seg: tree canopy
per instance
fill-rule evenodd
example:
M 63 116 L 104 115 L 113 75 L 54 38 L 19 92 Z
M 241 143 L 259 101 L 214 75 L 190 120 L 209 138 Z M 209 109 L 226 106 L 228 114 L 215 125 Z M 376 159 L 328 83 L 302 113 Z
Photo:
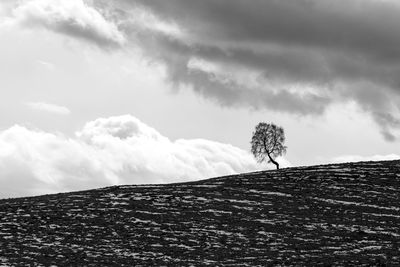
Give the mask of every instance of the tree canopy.
M 276 124 L 270 123 L 260 122 L 256 127 L 253 133 L 251 143 L 251 151 L 259 163 L 268 160 L 269 163 L 273 163 L 279 170 L 279 163 L 275 159 L 285 153 L 287 148 L 284 144 L 285 140 L 284 129 L 275 125 Z

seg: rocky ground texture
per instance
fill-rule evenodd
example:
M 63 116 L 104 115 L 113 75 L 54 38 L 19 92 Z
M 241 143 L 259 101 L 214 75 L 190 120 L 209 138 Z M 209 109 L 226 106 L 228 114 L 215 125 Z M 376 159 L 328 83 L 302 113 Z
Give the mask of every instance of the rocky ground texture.
M 150 186 L 117 186 L 100 189 L 35 197 L 0 200 L 0 266 L 323 266 L 400 266 L 400 161 L 384 161 L 303 167 L 235 175 L 188 183 Z

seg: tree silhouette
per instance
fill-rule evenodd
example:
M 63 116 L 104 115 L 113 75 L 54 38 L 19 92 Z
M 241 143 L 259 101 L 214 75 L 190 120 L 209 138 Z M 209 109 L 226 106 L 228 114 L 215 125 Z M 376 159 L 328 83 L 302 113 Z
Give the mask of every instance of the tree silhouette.
M 251 151 L 254 156 L 260 163 L 266 160 L 270 163 L 275 164 L 277 169 L 279 169 L 279 163 L 275 161 L 275 158 L 286 153 L 286 149 L 287 147 L 283 145 L 285 138 L 283 127 L 279 127 L 272 123 L 268 123 L 260 122 L 256 127 L 253 133 L 251 143 Z

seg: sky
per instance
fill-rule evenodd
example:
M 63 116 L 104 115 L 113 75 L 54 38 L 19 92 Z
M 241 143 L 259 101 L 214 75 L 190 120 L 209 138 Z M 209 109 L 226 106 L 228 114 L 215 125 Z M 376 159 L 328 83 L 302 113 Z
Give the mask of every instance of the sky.
M 367 160 L 398 159 L 400 154 L 400 26 L 400 2 L 392 0 L 201 0 L 1 0 L 0 8 L 0 197 L 27 196 L 87 189 L 119 184 L 145 184 L 190 181 L 218 176 L 274 168 L 269 163 L 258 164 L 249 151 L 252 131 L 259 122 L 272 122 L 285 129 L 287 153 L 277 160 L 284 167 Z

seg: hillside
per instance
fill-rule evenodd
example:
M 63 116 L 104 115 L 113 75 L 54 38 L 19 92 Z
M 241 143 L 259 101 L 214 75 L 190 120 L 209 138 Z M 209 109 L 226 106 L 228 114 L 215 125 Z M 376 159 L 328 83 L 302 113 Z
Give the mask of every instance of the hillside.
M 319 266 L 341 266 L 346 265 L 367 266 L 383 264 L 400 266 L 400 161 L 383 161 L 302 167 L 229 176 L 188 183 L 144 186 L 117 186 L 87 191 L 23 198 L 0 200 L 0 266 L 58 266 L 265 266 Z

